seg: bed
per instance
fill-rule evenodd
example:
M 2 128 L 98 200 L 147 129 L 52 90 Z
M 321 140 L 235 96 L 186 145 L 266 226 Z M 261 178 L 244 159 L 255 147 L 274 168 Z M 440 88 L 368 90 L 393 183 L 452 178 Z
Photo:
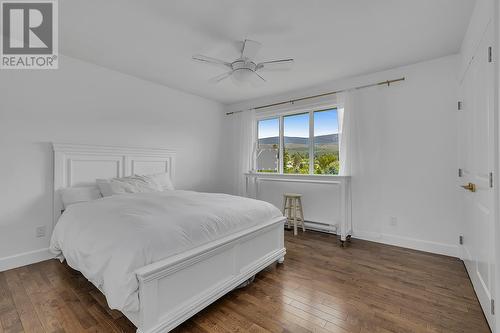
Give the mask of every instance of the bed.
M 169 191 L 158 193 L 136 193 L 108 197 L 71 206 L 62 215 L 63 207 L 59 192 L 68 187 L 93 186 L 97 178 L 110 178 L 136 174 L 167 173 L 172 179 L 175 169 L 175 154 L 172 150 L 60 144 L 54 144 L 54 231 L 50 248 L 62 259 L 66 259 L 69 265 L 78 270 L 103 292 L 112 308 L 120 309 L 137 327 L 137 333 L 167 332 L 219 298 L 247 281 L 264 268 L 276 262 L 282 263 L 285 255 L 283 228 L 284 218 L 272 205 L 256 200 L 220 194 L 201 193 L 188 191 Z

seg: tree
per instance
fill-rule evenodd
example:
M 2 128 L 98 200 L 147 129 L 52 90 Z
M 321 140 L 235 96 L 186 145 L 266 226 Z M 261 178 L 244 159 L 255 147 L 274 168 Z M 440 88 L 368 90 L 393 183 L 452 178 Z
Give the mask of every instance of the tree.
M 315 157 L 315 164 L 314 168 L 316 174 L 338 174 L 339 170 L 339 164 L 338 155 L 336 154 L 329 153 L 325 153 Z
M 305 174 L 309 174 L 309 157 L 307 152 L 292 151 L 288 149 L 285 149 L 283 157 L 283 169 L 284 173 Z M 340 168 L 338 152 L 330 152 L 322 151 L 315 154 L 314 161 L 314 174 L 338 174 Z

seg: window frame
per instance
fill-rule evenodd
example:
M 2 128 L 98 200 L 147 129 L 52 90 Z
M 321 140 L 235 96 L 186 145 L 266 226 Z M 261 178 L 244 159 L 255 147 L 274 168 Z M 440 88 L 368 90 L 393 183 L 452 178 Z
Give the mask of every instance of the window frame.
M 333 103 L 335 104 L 330 104 L 312 107 L 296 108 L 289 110 L 280 112 L 266 113 L 256 117 L 255 135 L 256 141 L 256 147 L 258 147 L 259 139 L 258 134 L 259 136 L 258 125 L 259 121 L 274 119 L 278 118 L 279 128 L 279 141 L 278 164 L 278 172 L 273 173 L 260 172 L 256 170 L 254 171 L 259 174 L 278 175 L 288 175 L 292 176 L 296 175 L 321 177 L 328 176 L 337 176 L 339 175 L 325 174 L 314 174 L 314 149 L 315 145 L 314 138 L 314 112 L 326 111 L 334 109 L 337 109 L 337 118 L 339 125 L 339 157 L 340 155 L 340 138 L 341 132 L 339 116 L 339 109 L 344 108 L 344 105 L 340 103 Z M 289 116 L 305 114 L 309 114 L 309 174 L 302 174 L 284 173 L 283 159 L 284 153 L 284 117 Z
M 255 136 L 256 140 L 255 141 L 255 146 L 257 150 L 259 147 L 259 122 L 262 121 L 270 120 L 274 119 L 278 119 L 278 134 L 279 138 L 278 147 L 278 170 L 276 173 L 272 172 L 262 172 L 258 171 L 257 164 L 257 160 L 255 160 L 253 164 L 256 168 L 255 172 L 261 174 L 282 174 L 281 158 L 282 136 L 283 133 L 282 130 L 283 127 L 282 120 L 279 116 L 270 116 L 268 117 L 256 118 L 255 127 L 255 132 L 256 130 Z M 256 152 L 254 152 L 254 155 L 252 159 L 256 159 Z

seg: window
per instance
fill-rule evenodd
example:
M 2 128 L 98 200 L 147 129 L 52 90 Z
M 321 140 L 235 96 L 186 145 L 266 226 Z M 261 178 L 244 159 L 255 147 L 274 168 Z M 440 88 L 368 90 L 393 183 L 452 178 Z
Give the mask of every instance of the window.
M 339 173 L 340 164 L 339 157 L 339 132 L 338 111 L 336 107 L 331 109 L 313 111 L 281 116 L 269 119 L 258 120 L 258 127 L 257 171 L 290 174 L 316 174 L 335 175 Z
M 309 113 L 292 115 L 283 117 L 284 131 L 284 148 L 283 169 L 283 173 L 304 174 L 309 174 Z
M 339 174 L 339 140 L 338 136 L 339 132 L 338 125 L 338 116 L 337 109 L 333 109 L 329 110 L 319 111 L 314 112 L 314 174 Z
M 280 131 L 279 118 L 275 118 L 258 121 L 258 140 L 257 159 L 256 163 L 258 172 L 269 172 L 274 173 L 278 172 L 278 160 L 280 140 Z

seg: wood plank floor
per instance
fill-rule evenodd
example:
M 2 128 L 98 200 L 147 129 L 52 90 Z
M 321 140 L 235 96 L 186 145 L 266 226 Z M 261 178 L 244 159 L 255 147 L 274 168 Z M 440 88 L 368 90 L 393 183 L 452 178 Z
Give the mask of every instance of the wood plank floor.
M 230 293 L 176 329 L 175 332 L 319 332 L 468 332 L 481 333 L 489 330 L 463 265 L 458 259 L 435 255 L 353 239 L 349 247 L 341 250 L 334 236 L 311 232 L 294 237 L 286 231 L 287 256 L 284 265 L 272 266 L 257 276 L 255 282 L 249 286 Z M 55 260 L 40 263 L 0 273 L 0 332 L 135 332 L 135 328 L 120 312 L 108 310 L 103 295 L 79 273 Z

